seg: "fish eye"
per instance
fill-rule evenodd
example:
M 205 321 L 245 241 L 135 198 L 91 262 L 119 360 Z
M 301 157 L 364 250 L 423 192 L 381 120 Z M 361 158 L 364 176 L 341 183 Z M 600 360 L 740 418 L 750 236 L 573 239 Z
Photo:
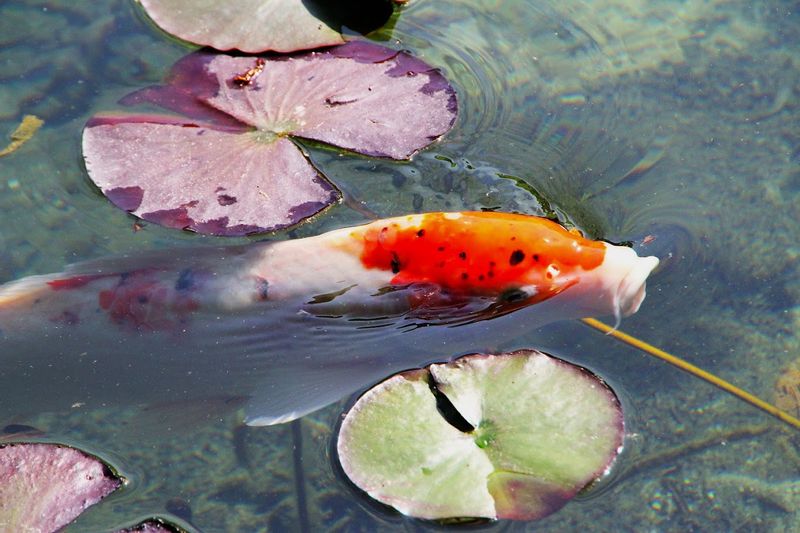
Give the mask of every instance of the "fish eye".
M 500 296 L 500 301 L 507 303 L 513 303 L 522 301 L 528 298 L 529 294 L 523 289 L 516 288 L 504 291 Z

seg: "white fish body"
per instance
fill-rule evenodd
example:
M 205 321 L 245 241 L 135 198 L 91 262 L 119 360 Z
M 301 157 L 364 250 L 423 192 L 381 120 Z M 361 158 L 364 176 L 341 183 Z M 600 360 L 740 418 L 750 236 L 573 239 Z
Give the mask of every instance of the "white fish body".
M 24 420 L 26 416 L 80 405 L 87 409 L 110 404 L 149 404 L 218 397 L 247 398 L 247 422 L 256 426 L 284 422 L 306 414 L 397 371 L 470 351 L 483 350 L 550 321 L 596 315 L 626 316 L 636 311 L 644 298 L 645 279 L 659 261 L 655 257 L 639 258 L 631 249 L 585 239 L 538 217 L 492 213 L 431 213 L 384 220 L 304 239 L 232 247 L 154 252 L 134 257 L 103 259 L 74 265 L 61 274 L 29 277 L 0 286 L 0 390 L 14 392 L 0 397 L 0 423 Z

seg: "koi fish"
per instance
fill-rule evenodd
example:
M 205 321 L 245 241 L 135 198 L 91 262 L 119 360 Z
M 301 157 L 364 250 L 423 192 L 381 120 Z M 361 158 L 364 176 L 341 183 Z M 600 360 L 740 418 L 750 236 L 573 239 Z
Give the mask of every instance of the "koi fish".
M 393 218 L 301 239 L 222 247 L 151 252 L 138 256 L 101 259 L 72 265 L 62 273 L 29 277 L 0 286 L 0 420 L 18 420 L 22 412 L 58 411 L 77 405 L 87 408 L 108 404 L 182 402 L 205 398 L 247 398 L 246 422 L 252 426 L 286 422 L 318 409 L 392 373 L 512 338 L 551 321 L 600 315 L 627 316 L 636 312 L 645 296 L 645 280 L 658 263 L 656 257 L 639 257 L 632 249 L 591 240 L 540 217 L 490 212 L 421 213 Z

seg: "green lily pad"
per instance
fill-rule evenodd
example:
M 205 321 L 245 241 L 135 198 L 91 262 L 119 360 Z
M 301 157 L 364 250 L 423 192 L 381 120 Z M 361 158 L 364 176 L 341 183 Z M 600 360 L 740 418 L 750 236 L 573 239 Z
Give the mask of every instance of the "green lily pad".
M 469 355 L 451 363 L 436 365 L 395 375 L 366 392 L 349 411 L 341 425 L 337 446 L 339 459 L 346 475 L 370 496 L 410 516 L 427 519 L 475 518 L 537 520 L 559 509 L 585 487 L 606 474 L 621 448 L 624 430 L 620 403 L 612 390 L 602 380 L 585 369 L 530 349 L 502 355 Z

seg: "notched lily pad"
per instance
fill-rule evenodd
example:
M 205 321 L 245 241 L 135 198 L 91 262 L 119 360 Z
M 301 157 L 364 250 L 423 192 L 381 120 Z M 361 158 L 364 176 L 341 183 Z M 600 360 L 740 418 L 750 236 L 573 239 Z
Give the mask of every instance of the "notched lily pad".
M 623 424 L 621 405 L 611 389 L 601 380 L 584 369 L 538 352 L 525 350 L 503 355 L 470 355 L 448 364 L 436 364 L 424 369 L 397 374 L 365 393 L 346 415 L 339 432 L 337 451 L 343 469 L 352 482 L 372 497 L 408 515 L 426 519 L 477 518 L 531 520 L 542 518 L 562 507 L 584 487 L 606 474 L 622 446 Z
M 148 15 L 163 30 L 182 39 L 196 44 L 210 46 L 219 50 L 237 49 L 249 53 L 268 51 L 289 52 L 339 44 L 345 41 L 338 30 L 343 24 L 363 32 L 381 26 L 392 13 L 391 3 L 387 0 L 358 0 L 338 1 L 334 7 L 324 0 L 239 0 L 235 2 L 220 2 L 216 0 L 139 0 Z M 376 20 L 364 20 L 364 13 L 370 14 L 367 18 Z M 394 0 L 394 3 L 403 4 L 405 0 Z M 345 17 L 339 16 L 342 12 L 347 13 Z
M 75 449 L 55 444 L 35 443 L 17 443 L 0 446 L 0 528 L 4 531 L 56 531 L 72 521 L 82 512 L 118 488 L 123 482 L 111 473 L 108 467 L 100 460 Z
M 410 55 L 369 43 L 354 42 L 319 53 L 308 53 L 285 57 L 239 57 L 201 53 L 191 54 L 174 65 L 166 85 L 144 89 L 122 99 L 125 104 L 155 104 L 184 116 L 133 114 L 94 117 L 86 126 L 83 137 L 83 150 L 88 174 L 115 205 L 145 219 L 162 225 L 218 235 L 241 235 L 275 230 L 294 225 L 340 199 L 340 191 L 319 173 L 289 137 L 312 139 L 367 155 L 403 159 L 437 139 L 452 127 L 457 111 L 455 92 L 440 72 Z

